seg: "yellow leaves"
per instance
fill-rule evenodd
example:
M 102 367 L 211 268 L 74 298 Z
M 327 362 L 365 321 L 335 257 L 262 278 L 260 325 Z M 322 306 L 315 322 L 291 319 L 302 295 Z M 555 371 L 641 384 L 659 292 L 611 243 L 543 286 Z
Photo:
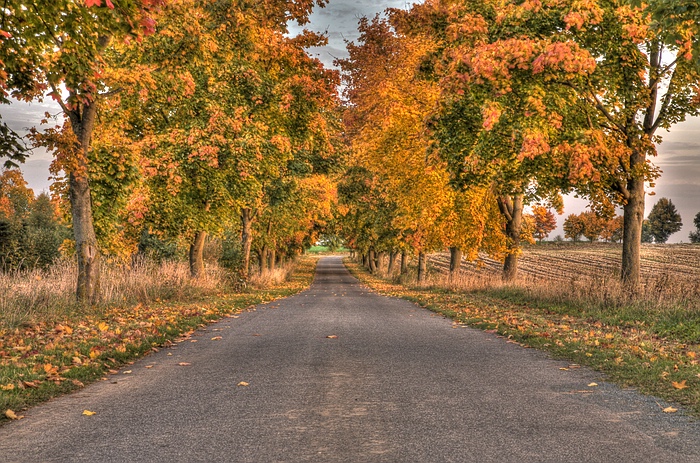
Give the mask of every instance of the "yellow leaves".
M 10 419 L 11 420 L 18 420 L 24 418 L 24 416 L 22 415 L 17 415 L 13 410 L 9 409 L 7 409 L 4 414 L 6 418 Z
M 10 391 L 15 389 L 15 385 L 11 383 L 10 384 L 4 385 L 0 385 L 0 390 L 6 391 Z
M 326 337 L 326 338 L 331 339 L 336 339 L 339 337 L 336 335 L 329 335 L 327 336 Z
M 590 383 L 586 386 L 591 387 L 597 387 L 598 385 L 597 383 L 593 382 Z
M 249 383 L 244 381 L 242 381 L 238 383 L 237 386 L 242 387 L 248 387 L 249 385 Z
M 222 338 L 222 336 L 214 336 L 216 337 L 212 337 L 211 340 L 213 341 L 217 340 L 221 340 Z
M 82 413 L 82 415 L 87 416 L 92 416 L 96 414 L 96 412 L 85 409 Z
M 101 323 L 98 323 L 97 327 L 100 332 L 105 332 L 109 329 L 109 325 L 108 324 L 104 322 L 99 322 Z
M 181 366 L 189 366 L 192 364 L 188 362 L 180 362 L 176 365 Z
M 679 382 L 673 381 L 671 382 L 672 386 L 676 389 L 681 390 L 689 387 L 686 383 L 687 380 L 683 380 Z
M 674 413 L 678 411 L 678 409 L 671 406 L 669 406 L 663 409 L 664 414 L 665 413 Z

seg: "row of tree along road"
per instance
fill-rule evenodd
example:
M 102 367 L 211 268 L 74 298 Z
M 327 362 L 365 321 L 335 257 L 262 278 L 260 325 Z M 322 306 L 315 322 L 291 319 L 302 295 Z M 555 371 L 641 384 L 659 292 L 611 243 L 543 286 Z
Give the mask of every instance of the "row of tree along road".
M 261 269 L 314 243 L 321 234 L 341 237 L 370 264 L 378 253 L 418 256 L 419 280 L 425 276 L 426 252 L 450 247 L 454 261 L 484 253 L 504 261 L 504 278 L 515 279 L 522 240 L 547 236 L 535 219 L 552 208 L 562 213 L 561 193 L 574 193 L 589 200 L 594 213 L 609 220 L 619 206 L 623 218 L 610 222 L 609 239 L 622 238 L 621 279 L 632 292 L 640 282 L 640 247 L 644 226 L 645 185 L 661 175 L 652 163 L 660 139 L 657 132 L 700 112 L 700 10 L 688 0 L 657 0 L 641 3 L 566 0 L 469 2 L 450 0 L 428 0 L 407 10 L 388 9 L 382 17 L 360 19 L 358 43 L 348 43 L 349 57 L 338 61 L 340 72 L 326 69 L 304 49 L 324 42 L 325 38 L 309 32 L 289 37 L 287 22 L 306 23 L 313 5 L 323 7 L 324 0 L 280 0 L 246 3 L 223 0 L 60 0 L 49 2 L 7 1 L 3 3 L 0 27 L 0 100 L 53 98 L 62 110 L 53 128 L 32 130 L 30 142 L 54 152 L 54 203 L 74 235 L 70 246 L 78 264 L 77 297 L 84 304 L 99 298 L 99 267 L 104 257 L 126 261 L 155 240 L 187 247 L 193 277 L 204 271 L 202 253 L 207 237 L 216 236 L 236 244 L 224 255 L 246 279 L 255 253 Z M 1 121 L 1 154 L 10 168 L 27 157 L 23 140 Z M 533 219 L 523 214 L 526 205 L 533 206 Z

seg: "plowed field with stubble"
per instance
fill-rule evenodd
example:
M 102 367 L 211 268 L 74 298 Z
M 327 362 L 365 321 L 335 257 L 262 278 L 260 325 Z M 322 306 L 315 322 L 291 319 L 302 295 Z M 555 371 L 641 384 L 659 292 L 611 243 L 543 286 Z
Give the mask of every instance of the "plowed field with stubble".
M 619 276 L 622 248 L 620 244 L 600 243 L 547 243 L 529 246 L 524 249 L 519 262 L 520 276 L 531 280 L 568 281 L 588 278 L 593 279 L 615 278 Z M 644 244 L 641 253 L 641 266 L 642 278 L 646 280 L 665 279 L 687 283 L 700 282 L 700 245 L 684 244 L 649 245 Z M 500 275 L 502 263 L 483 255 L 480 262 L 462 262 L 462 272 L 469 274 Z M 447 272 L 449 268 L 449 253 L 444 252 L 432 254 L 429 259 L 430 266 L 440 272 Z

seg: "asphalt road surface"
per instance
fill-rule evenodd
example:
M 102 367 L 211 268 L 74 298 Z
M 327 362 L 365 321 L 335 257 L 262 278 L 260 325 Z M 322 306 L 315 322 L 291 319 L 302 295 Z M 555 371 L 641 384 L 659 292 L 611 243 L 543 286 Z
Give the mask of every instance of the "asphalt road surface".
M 700 462 L 700 425 L 686 416 L 661 413 L 665 404 L 603 382 L 598 374 L 586 369 L 559 370 L 569 364 L 480 331 L 459 327 L 406 301 L 379 296 L 359 284 L 343 267 L 339 257 L 321 259 L 313 286 L 305 292 L 213 324 L 183 342 L 145 358 L 100 382 L 25 412 L 26 418 L 0 427 L 0 462 L 198 462 L 589 462 Z M 84 409 L 96 412 L 93 416 L 82 415 Z

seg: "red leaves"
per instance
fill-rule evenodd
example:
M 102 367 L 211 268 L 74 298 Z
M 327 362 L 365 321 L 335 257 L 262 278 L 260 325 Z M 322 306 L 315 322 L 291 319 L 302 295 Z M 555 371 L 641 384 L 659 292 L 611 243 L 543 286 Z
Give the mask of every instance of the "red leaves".
M 100 1 L 102 0 L 85 0 L 85 6 L 89 8 L 94 6 L 96 7 L 100 7 L 102 2 Z M 111 9 L 114 9 L 114 6 L 111 0 L 105 0 L 105 6 Z

